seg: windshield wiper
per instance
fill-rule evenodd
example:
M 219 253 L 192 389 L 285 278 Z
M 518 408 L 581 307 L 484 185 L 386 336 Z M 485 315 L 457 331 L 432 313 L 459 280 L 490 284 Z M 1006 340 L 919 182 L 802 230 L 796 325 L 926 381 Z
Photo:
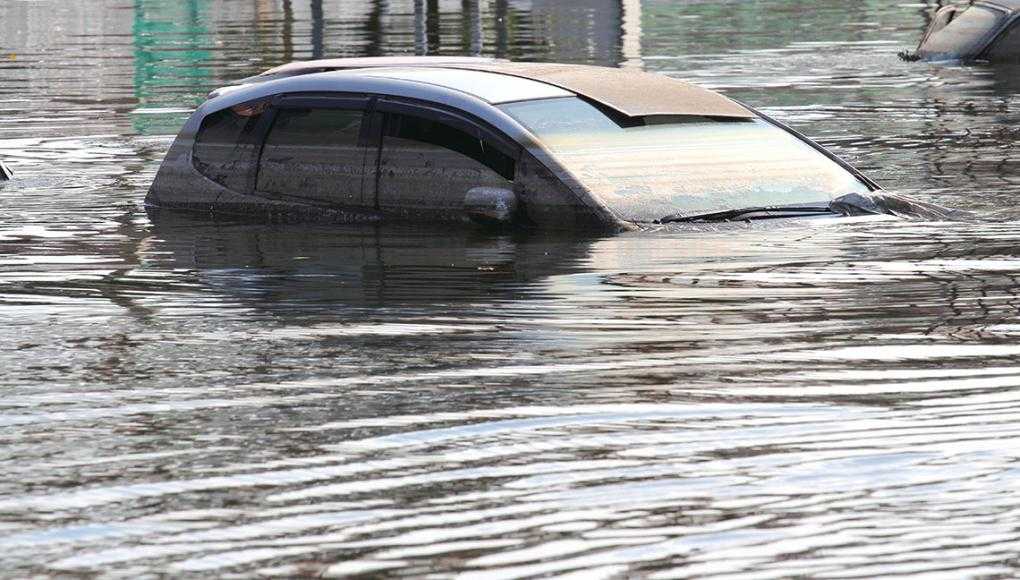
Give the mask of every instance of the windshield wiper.
M 784 214 L 806 214 L 839 213 L 834 211 L 827 205 L 822 206 L 818 205 L 809 206 L 788 205 L 784 206 L 756 206 L 698 214 L 686 215 L 678 213 L 668 215 L 653 222 L 659 224 L 690 222 L 726 222 L 748 214 L 777 212 Z M 770 217 L 788 217 L 785 215 L 780 216 L 767 216 Z

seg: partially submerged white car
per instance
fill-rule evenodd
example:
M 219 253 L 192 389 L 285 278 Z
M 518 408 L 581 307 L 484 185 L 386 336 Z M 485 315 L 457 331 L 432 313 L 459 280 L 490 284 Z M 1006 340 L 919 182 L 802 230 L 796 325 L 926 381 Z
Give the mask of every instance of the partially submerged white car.
M 369 222 L 380 221 L 466 221 L 548 229 L 624 230 L 649 224 L 856 215 L 884 213 L 867 195 L 879 186 L 811 140 L 748 107 L 709 90 L 661 75 L 632 70 L 560 64 L 518 63 L 488 59 L 407 57 L 346 59 L 293 63 L 214 91 L 187 122 L 167 154 L 145 201 L 149 206 L 297 221 Z

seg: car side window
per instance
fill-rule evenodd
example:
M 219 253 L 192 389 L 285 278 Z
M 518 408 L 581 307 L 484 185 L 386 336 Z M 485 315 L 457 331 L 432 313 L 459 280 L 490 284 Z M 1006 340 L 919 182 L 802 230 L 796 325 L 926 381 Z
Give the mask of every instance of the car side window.
M 1016 20 L 1006 31 L 1005 30 L 993 44 L 989 50 L 988 59 L 997 62 L 1004 62 L 1020 64 L 1020 20 Z
M 305 107 L 280 109 L 266 138 L 259 167 L 257 189 L 261 193 L 291 196 L 341 206 L 362 206 L 362 197 L 366 149 L 361 143 L 361 135 L 365 114 L 362 110 Z
M 256 128 L 267 107 L 265 103 L 249 103 L 236 106 L 211 114 L 204 119 L 196 136 L 192 159 L 196 169 L 206 177 L 232 190 L 244 193 L 248 192 L 255 169 L 255 157 L 257 153 Z
M 515 160 L 483 134 L 481 130 L 452 124 L 430 116 L 391 112 L 386 115 L 379 161 L 379 184 L 378 197 L 380 208 L 394 210 L 415 210 L 459 211 L 463 206 L 464 197 L 470 189 L 477 187 L 493 187 L 512 188 L 515 170 Z

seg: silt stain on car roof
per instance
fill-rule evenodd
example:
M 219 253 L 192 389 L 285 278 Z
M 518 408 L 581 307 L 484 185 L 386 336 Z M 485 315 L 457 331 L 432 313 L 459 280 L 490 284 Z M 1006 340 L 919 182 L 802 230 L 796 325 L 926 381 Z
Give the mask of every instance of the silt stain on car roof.
M 698 116 L 751 119 L 755 116 L 749 109 L 720 94 L 668 76 L 633 69 L 561 64 L 496 62 L 487 64 L 461 65 L 441 65 L 447 68 L 467 68 L 526 78 L 557 86 L 613 109 L 628 117 L 664 116 Z
M 550 98 L 534 88 L 502 82 L 502 89 L 518 94 L 499 95 L 498 90 L 481 83 L 473 85 L 465 81 L 440 72 L 451 69 L 491 73 L 543 83 L 594 101 L 627 117 L 668 116 L 696 116 L 749 119 L 755 116 L 749 109 L 718 93 L 668 76 L 631 69 L 568 64 L 523 63 L 492 59 L 467 57 L 381 57 L 375 58 L 337 59 L 292 63 L 275 68 L 245 81 L 262 78 L 339 71 L 385 78 L 398 78 L 453 88 L 476 96 L 491 103 L 500 103 L 531 98 Z M 402 71 L 398 74 L 387 72 L 387 68 Z M 529 97 L 529 92 L 539 96 Z

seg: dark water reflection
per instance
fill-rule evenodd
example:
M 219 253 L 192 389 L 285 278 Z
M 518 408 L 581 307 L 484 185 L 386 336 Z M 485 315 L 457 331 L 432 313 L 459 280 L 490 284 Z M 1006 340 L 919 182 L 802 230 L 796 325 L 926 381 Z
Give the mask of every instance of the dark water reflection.
M 0 154 L 19 175 L 0 190 L 0 575 L 356 575 L 519 577 L 541 575 L 684 577 L 1016 576 L 1020 378 L 1017 194 L 1017 76 L 1012 70 L 903 63 L 895 55 L 916 42 L 933 3 L 802 1 L 452 2 L 224 1 L 42 2 L 0 2 Z M 381 228 L 329 228 L 220 223 L 145 213 L 139 204 L 174 131 L 209 88 L 294 58 L 407 53 L 487 55 L 641 66 L 722 89 L 818 137 L 894 190 L 977 213 L 972 223 L 891 222 L 767 230 L 743 227 L 587 238 Z

